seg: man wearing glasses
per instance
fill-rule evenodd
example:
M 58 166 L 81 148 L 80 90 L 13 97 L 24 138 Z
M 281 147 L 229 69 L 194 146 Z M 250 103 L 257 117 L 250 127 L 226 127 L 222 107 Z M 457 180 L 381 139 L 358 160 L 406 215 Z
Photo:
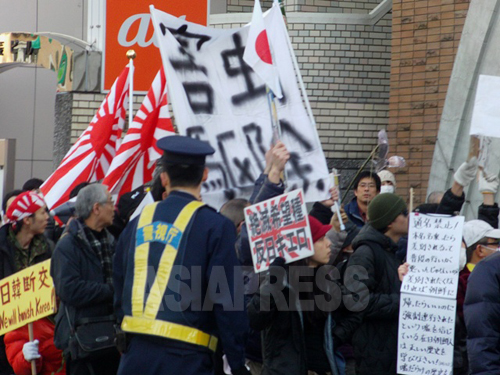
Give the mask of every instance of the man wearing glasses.
M 499 250 L 500 229 L 495 229 L 485 222 L 480 220 L 471 220 L 464 225 L 464 241 L 467 246 L 467 254 L 469 262 L 462 272 L 466 271 L 470 272 L 467 283 L 464 306 L 464 315 L 467 332 L 467 349 L 469 360 L 469 374 L 500 374 L 500 327 L 498 323 L 500 319 L 500 254 Z M 462 283 L 462 274 L 460 279 Z
M 344 300 L 345 307 L 352 312 L 349 317 L 339 322 L 334 332 L 338 339 L 344 342 L 352 336 L 352 342 L 356 364 L 356 375 L 396 375 L 399 304 L 401 283 L 398 276 L 398 268 L 401 263 L 396 256 L 397 244 L 400 238 L 408 233 L 408 212 L 406 204 L 402 198 L 392 193 L 384 193 L 376 196 L 368 206 L 368 224 L 363 227 L 353 242 L 354 253 L 349 259 L 344 280 L 345 287 L 353 293 L 353 301 Z
M 355 197 L 344 208 L 349 220 L 359 228 L 363 227 L 367 220 L 368 204 L 380 193 L 381 187 L 381 181 L 379 177 L 375 172 L 368 171 L 364 171 L 359 174 L 354 183 L 353 190 Z

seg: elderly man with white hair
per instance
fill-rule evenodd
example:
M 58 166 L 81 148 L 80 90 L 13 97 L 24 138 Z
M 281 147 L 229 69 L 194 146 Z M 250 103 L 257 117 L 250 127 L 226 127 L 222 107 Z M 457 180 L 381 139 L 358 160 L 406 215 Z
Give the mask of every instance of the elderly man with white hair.
M 67 374 L 79 374 L 111 375 L 116 373 L 120 356 L 116 350 L 107 351 L 103 357 L 96 353 L 86 358 L 77 357 L 75 351 L 70 349 L 75 342 L 69 338 L 79 321 L 108 316 L 113 314 L 112 258 L 114 253 L 115 242 L 113 236 L 105 229 L 112 224 L 114 215 L 114 206 L 110 193 L 104 185 L 95 183 L 87 186 L 78 193 L 75 208 L 77 218 L 71 221 L 57 245 L 52 258 L 51 272 L 54 282 L 57 295 L 61 301 L 56 319 L 55 343 L 58 348 L 64 351 L 67 362 Z

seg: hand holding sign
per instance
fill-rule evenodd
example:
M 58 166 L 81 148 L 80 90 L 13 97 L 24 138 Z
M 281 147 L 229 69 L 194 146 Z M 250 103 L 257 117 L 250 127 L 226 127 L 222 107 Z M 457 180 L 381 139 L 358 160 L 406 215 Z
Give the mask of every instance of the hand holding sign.
M 499 179 L 497 175 L 491 173 L 487 174 L 485 170 L 484 172 L 480 173 L 479 182 L 479 192 L 482 194 L 493 194 L 493 195 L 497 193 L 499 185 Z
M 22 350 L 25 360 L 29 362 L 33 360 L 41 358 L 38 348 L 39 344 L 39 340 L 33 340 L 35 341 L 30 341 L 25 343 Z

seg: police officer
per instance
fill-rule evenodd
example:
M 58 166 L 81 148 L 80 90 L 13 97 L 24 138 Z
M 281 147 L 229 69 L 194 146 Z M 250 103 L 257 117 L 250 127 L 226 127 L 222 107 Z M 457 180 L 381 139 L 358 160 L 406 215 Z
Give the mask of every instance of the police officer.
M 209 144 L 192 138 L 181 136 L 169 136 L 158 141 L 158 147 L 163 150 L 161 180 L 168 194 L 166 200 L 146 206 L 140 216 L 128 224 L 118 241 L 114 265 L 115 309 L 127 338 L 127 347 L 121 359 L 118 375 L 155 374 L 195 374 L 200 375 L 213 373 L 213 355 L 219 339 L 234 375 L 249 374 L 245 366 L 245 345 L 248 323 L 243 301 L 243 285 L 235 251 L 235 228 L 231 222 L 200 201 L 201 185 L 208 177 L 208 170 L 205 166 L 205 157 L 216 152 Z

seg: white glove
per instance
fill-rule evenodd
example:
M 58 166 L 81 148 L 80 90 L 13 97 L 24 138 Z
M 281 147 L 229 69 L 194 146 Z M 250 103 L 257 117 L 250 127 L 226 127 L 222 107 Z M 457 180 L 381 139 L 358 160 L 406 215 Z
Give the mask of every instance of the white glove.
M 499 184 L 499 179 L 497 175 L 491 174 L 486 175 L 486 173 L 480 173 L 479 184 L 479 192 L 482 193 L 489 193 L 496 194 L 498 190 Z
M 463 163 L 458 169 L 454 175 L 454 180 L 463 187 L 467 187 L 471 183 L 475 177 L 477 173 L 478 165 L 478 161 L 476 157 L 472 157 L 469 161 Z
M 33 340 L 35 341 L 25 343 L 22 350 L 25 360 L 29 362 L 36 359 L 41 358 L 40 353 L 39 355 L 38 349 L 39 341 L 37 340 Z

